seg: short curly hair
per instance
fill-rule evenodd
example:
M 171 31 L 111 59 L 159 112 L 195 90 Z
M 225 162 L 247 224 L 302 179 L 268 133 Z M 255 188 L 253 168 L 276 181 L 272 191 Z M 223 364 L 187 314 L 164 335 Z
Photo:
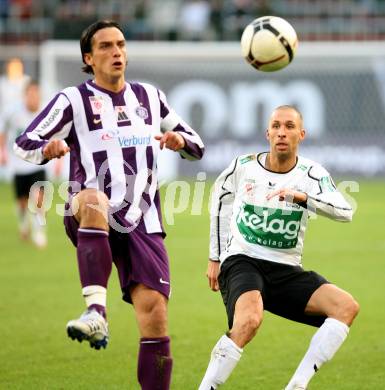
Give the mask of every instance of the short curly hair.
M 80 40 L 80 45 L 82 60 L 85 65 L 82 67 L 82 71 L 86 73 L 93 74 L 93 70 L 91 66 L 86 64 L 84 58 L 84 54 L 92 52 L 92 39 L 95 33 L 99 30 L 106 28 L 114 27 L 120 30 L 124 34 L 121 26 L 117 22 L 110 20 L 100 20 L 88 26 L 82 33 Z

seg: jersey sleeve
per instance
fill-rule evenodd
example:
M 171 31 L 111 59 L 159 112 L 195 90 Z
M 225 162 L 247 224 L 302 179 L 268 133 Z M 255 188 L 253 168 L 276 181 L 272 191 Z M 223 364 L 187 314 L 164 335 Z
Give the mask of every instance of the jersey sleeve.
M 230 222 L 233 210 L 233 205 L 235 197 L 236 187 L 236 172 L 238 165 L 238 157 L 220 174 L 215 183 L 211 198 L 210 219 L 210 254 L 209 256 L 211 260 L 218 261 L 221 253 L 225 247 L 228 237 L 230 229 Z
M 352 208 L 350 205 L 336 187 L 329 173 L 321 166 L 314 166 L 309 169 L 308 175 L 311 180 L 311 185 L 307 195 L 307 206 L 308 210 L 324 216 L 334 220 L 345 222 L 349 222 L 352 220 L 353 212 Z
M 168 131 L 174 131 L 179 133 L 185 139 L 185 147 L 181 150 L 179 152 L 182 157 L 191 160 L 198 160 L 202 158 L 204 151 L 204 145 L 199 135 L 185 122 L 177 114 L 169 105 L 165 95 L 162 91 L 158 90 L 158 94 L 160 103 L 161 127 L 162 134 Z
M 16 138 L 13 148 L 16 155 L 25 160 L 37 164 L 43 164 L 47 162 L 43 155 L 43 147 L 52 139 L 60 139 L 65 140 L 68 136 L 72 126 L 73 120 L 73 116 L 72 107 L 68 99 L 63 93 L 58 93 L 37 116 L 28 127 L 20 136 Z

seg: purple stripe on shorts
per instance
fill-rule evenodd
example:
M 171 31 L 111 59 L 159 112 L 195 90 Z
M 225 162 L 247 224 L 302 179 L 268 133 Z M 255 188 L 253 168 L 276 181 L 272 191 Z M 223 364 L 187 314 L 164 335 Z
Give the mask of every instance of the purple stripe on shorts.
M 80 92 L 82 99 L 85 111 L 89 131 L 92 131 L 102 129 L 102 124 L 100 116 L 100 114 L 94 114 L 92 110 L 90 98 L 91 96 L 95 96 L 93 92 L 87 88 L 87 85 L 88 84 L 84 83 L 80 85 L 79 84 L 78 88 Z
M 130 86 L 141 106 L 142 107 L 147 110 L 147 117 L 143 117 L 145 124 L 151 125 L 152 123 L 152 117 L 151 110 L 149 102 L 148 94 L 143 86 L 137 83 L 131 83 Z
M 99 186 L 99 190 L 105 193 L 110 200 L 111 196 L 111 174 L 108 163 L 107 153 L 108 152 L 104 151 L 93 152 L 93 158 L 95 166 L 96 175 L 98 182 Z
M 159 90 L 157 91 L 159 102 L 160 100 L 160 114 L 162 119 L 163 119 L 169 114 L 169 110 L 161 99 L 160 96 Z

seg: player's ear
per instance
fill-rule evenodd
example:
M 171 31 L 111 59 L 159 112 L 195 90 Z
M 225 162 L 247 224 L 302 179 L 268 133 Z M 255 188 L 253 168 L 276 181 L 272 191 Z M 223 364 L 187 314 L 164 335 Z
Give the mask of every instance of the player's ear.
M 269 140 L 269 129 L 267 128 L 265 132 L 266 139 Z
M 305 139 L 306 135 L 306 131 L 305 129 L 301 129 L 300 136 L 300 141 L 303 141 Z
M 87 65 L 91 66 L 92 64 L 92 58 L 91 53 L 85 53 L 84 56 L 84 60 Z

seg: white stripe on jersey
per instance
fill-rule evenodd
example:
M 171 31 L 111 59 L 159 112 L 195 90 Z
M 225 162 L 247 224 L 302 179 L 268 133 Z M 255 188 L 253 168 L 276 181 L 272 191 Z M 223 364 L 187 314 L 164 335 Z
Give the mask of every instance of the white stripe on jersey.
M 44 161 L 44 157 L 42 151 L 43 147 L 37 148 L 39 149 L 30 150 L 26 150 L 20 147 L 15 143 L 14 142 L 13 149 L 14 153 L 20 157 L 24 160 L 28 161 L 34 164 L 40 164 Z
M 85 139 L 85 132 L 88 132 L 87 120 L 84 107 L 83 101 L 79 90 L 75 87 L 70 87 L 63 90 L 63 92 L 71 102 L 72 106 L 77 108 L 74 112 L 74 125 L 76 129 L 76 134 L 79 142 L 80 150 L 80 155 L 81 163 L 86 173 L 86 179 L 84 184 L 86 188 L 93 188 L 97 189 L 97 181 L 95 175 L 93 174 L 94 170 L 94 163 L 91 155 L 87 153 L 89 149 L 87 143 Z
M 142 194 L 146 187 L 149 173 L 147 167 L 147 160 L 145 150 L 140 153 L 136 149 L 136 163 L 137 171 L 134 184 L 134 190 L 133 192 L 134 196 L 131 204 L 125 216 L 128 221 L 134 222 L 138 220 L 142 213 L 139 205 L 142 198 Z M 130 113 L 131 127 L 137 129 L 146 128 L 144 121 L 144 119 L 135 114 L 133 108 L 139 106 L 140 104 L 134 92 L 128 84 L 124 95 L 127 106 L 130 107 Z
M 100 151 L 106 151 L 107 155 L 107 159 L 104 163 L 99 172 L 95 172 L 97 176 L 104 176 L 109 168 L 111 176 L 111 190 L 110 205 L 113 207 L 120 205 L 123 201 L 126 191 L 126 180 L 124 170 L 124 162 L 121 148 L 118 142 L 108 142 L 110 141 L 101 142 L 101 138 L 106 131 L 118 129 L 117 118 L 114 109 L 112 100 L 108 93 L 105 93 L 91 86 L 87 83 L 87 88 L 93 92 L 95 96 L 103 96 L 104 108 L 101 110 L 100 117 L 103 126 L 101 130 L 89 131 L 87 128 L 87 138 L 93 142 L 92 145 L 93 152 Z M 107 129 L 103 124 L 108 124 Z M 104 190 L 99 187 L 98 187 L 99 190 Z

